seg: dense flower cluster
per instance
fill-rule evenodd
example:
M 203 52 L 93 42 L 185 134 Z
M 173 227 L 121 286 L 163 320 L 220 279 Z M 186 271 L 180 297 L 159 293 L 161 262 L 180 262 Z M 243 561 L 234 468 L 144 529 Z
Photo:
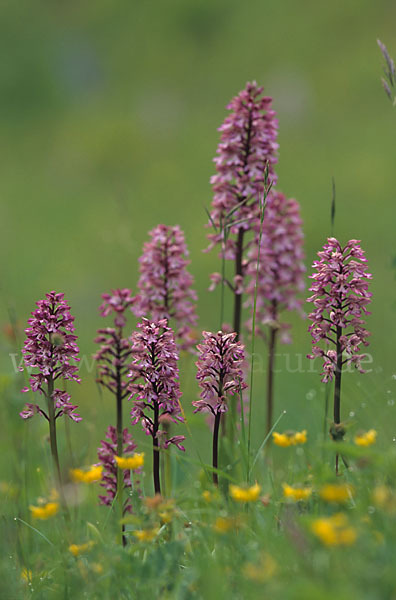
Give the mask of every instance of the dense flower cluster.
M 246 230 L 251 228 L 253 221 L 259 217 L 259 204 L 264 191 L 265 169 L 267 164 L 269 179 L 275 185 L 276 177 L 273 166 L 277 161 L 276 154 L 278 146 L 276 142 L 278 125 L 275 113 L 271 108 L 272 98 L 262 96 L 263 88 L 252 81 L 234 98 L 227 107 L 231 112 L 219 129 L 221 137 L 214 160 L 217 172 L 211 179 L 214 194 L 210 216 L 212 225 L 218 230 L 208 235 L 210 242 L 209 249 L 224 241 L 222 229 L 226 220 L 234 224 L 230 230 L 232 234 L 237 234 L 240 229 Z M 229 236 L 225 244 L 225 258 L 233 260 L 237 254 L 236 241 Z
M 57 410 L 55 418 L 64 414 L 76 421 L 82 420 L 73 410 L 78 407 L 70 404 L 70 395 L 58 388 L 54 389 L 54 383 L 61 378 L 81 382 L 78 373 L 78 367 L 75 363 L 79 361 L 78 353 L 79 349 L 76 344 L 77 336 L 73 334 L 74 330 L 74 318 L 70 313 L 70 307 L 64 299 L 64 293 L 49 292 L 44 299 L 37 302 L 37 308 L 28 321 L 28 327 L 25 331 L 27 337 L 22 351 L 26 367 L 38 370 L 30 374 L 28 387 L 23 388 L 22 392 L 36 391 L 47 396 L 48 400 L 52 399 Z M 27 419 L 38 413 L 48 418 L 47 413 L 37 405 L 28 403 L 25 409 L 20 414 L 21 418 Z
M 149 234 L 152 239 L 144 244 L 143 253 L 139 260 L 140 264 L 140 278 L 138 284 L 140 292 L 137 296 L 133 310 L 136 316 L 150 318 L 155 321 L 165 318 L 175 323 L 176 335 L 182 349 L 186 349 L 192 346 L 191 326 L 195 324 L 197 320 L 195 305 L 197 298 L 195 291 L 190 288 L 194 280 L 185 267 L 189 264 L 188 252 L 183 233 L 179 226 L 158 225 Z
M 115 314 L 114 322 L 116 327 L 121 328 L 125 326 L 126 322 L 125 311 L 129 308 L 131 308 L 135 300 L 132 296 L 132 293 L 129 289 L 125 288 L 121 289 L 112 290 L 111 294 L 106 293 L 102 294 L 103 301 L 99 308 L 100 313 L 102 317 L 106 317 L 114 312 Z
M 244 383 L 243 365 L 245 354 L 243 344 L 236 341 L 236 333 L 225 334 L 220 331 L 215 334 L 210 332 L 203 332 L 203 343 L 198 345 L 199 357 L 197 363 L 197 379 L 201 389 L 200 400 L 193 401 L 195 412 L 204 411 L 214 415 L 228 411 L 226 399 L 227 395 L 237 394 L 248 386 Z
M 302 301 L 298 297 L 298 293 L 304 289 L 304 268 L 303 236 L 299 205 L 296 200 L 287 198 L 280 192 L 272 191 L 266 201 L 265 212 L 262 227 L 259 268 L 257 282 L 256 320 L 258 332 L 262 331 L 260 325 L 268 324 L 277 328 L 281 328 L 283 334 L 282 339 L 285 343 L 290 341 L 287 331 L 290 326 L 285 323 L 279 324 L 279 313 L 284 310 L 301 310 Z M 257 273 L 258 250 L 260 235 L 260 226 L 256 225 L 256 243 L 249 252 L 247 272 L 250 278 L 247 288 L 248 299 L 247 305 L 253 308 Z
M 131 350 L 129 340 L 123 337 L 123 328 L 126 323 L 125 311 L 132 306 L 134 300 L 129 289 L 113 290 L 111 294 L 102 294 L 103 302 L 100 307 L 100 313 L 104 317 L 114 313 L 114 327 L 103 328 L 98 330 L 99 335 L 95 338 L 95 342 L 101 344 L 99 351 L 95 354 L 94 358 L 98 363 L 98 373 L 97 382 L 110 390 L 114 394 L 119 393 L 122 398 L 128 395 L 127 389 L 128 382 L 124 379 L 127 373 L 130 360 Z
M 101 445 L 98 449 L 98 457 L 102 470 L 102 480 L 100 485 L 105 488 L 107 494 L 99 496 L 101 504 L 111 506 L 117 493 L 117 464 L 116 460 L 117 452 L 117 432 L 115 427 L 109 426 L 106 433 L 106 439 L 101 441 Z M 127 455 L 134 452 L 137 447 L 126 427 L 123 431 L 123 454 Z M 122 470 L 123 475 L 124 489 L 132 489 L 132 484 L 129 470 Z M 132 507 L 128 496 L 124 504 L 124 512 L 132 512 Z
M 311 277 L 314 281 L 310 289 L 314 294 L 307 300 L 314 303 L 315 309 L 309 316 L 313 324 L 308 328 L 312 335 L 313 345 L 312 354 L 307 358 L 323 357 L 324 361 L 322 377 L 323 382 L 332 381 L 337 365 L 337 357 L 342 356 L 342 365 L 352 363 L 360 372 L 364 372 L 361 362 L 365 355 L 359 353 L 361 345 L 368 346 L 367 338 L 370 333 L 364 328 L 365 323 L 362 316 L 369 314 L 366 307 L 370 302 L 371 294 L 368 290 L 368 282 L 373 276 L 367 272 L 366 258 L 358 240 L 350 240 L 343 248 L 335 238 L 329 238 L 322 251 L 318 252 L 319 259 L 313 263 L 313 267 L 316 271 Z M 320 346 L 321 342 L 325 344 L 325 350 Z M 334 349 L 329 348 L 330 344 Z
M 133 360 L 129 372 L 130 382 L 129 389 L 131 393 L 130 398 L 133 402 L 131 413 L 132 425 L 140 421 L 146 434 L 151 436 L 166 448 L 170 444 L 174 444 L 180 449 L 184 450 L 180 443 L 184 440 L 184 436 L 175 436 L 167 439 L 165 431 L 160 429 L 161 418 L 165 415 L 174 422 L 183 422 L 179 400 L 181 396 L 179 385 L 178 354 L 173 332 L 165 319 L 153 321 L 143 318 L 137 329 L 131 336 Z

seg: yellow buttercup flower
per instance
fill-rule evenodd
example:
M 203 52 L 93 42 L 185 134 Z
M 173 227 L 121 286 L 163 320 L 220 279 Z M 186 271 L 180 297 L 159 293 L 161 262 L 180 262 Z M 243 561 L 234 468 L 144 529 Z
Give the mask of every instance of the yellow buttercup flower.
M 73 544 L 69 545 L 69 551 L 76 557 L 83 553 L 90 551 L 94 545 L 94 541 L 89 541 L 81 545 Z
M 41 506 L 28 506 L 31 512 L 33 517 L 37 519 L 45 520 L 54 516 L 58 513 L 59 509 L 59 503 L 55 502 L 49 502 Z
M 296 488 L 291 486 L 287 484 L 283 484 L 283 493 L 284 497 L 290 499 L 294 501 L 308 500 L 312 493 L 312 488 Z
M 379 485 L 374 488 L 372 495 L 374 504 L 380 508 L 392 514 L 396 514 L 396 491 L 389 487 L 384 485 Z
M 260 559 L 259 564 L 249 563 L 251 562 L 245 564 L 242 570 L 244 576 L 248 579 L 262 583 L 266 581 L 272 577 L 276 573 L 278 566 L 274 559 L 268 554 L 263 554 Z
M 307 432 L 308 431 L 304 430 L 300 432 L 296 432 L 294 435 L 294 444 L 302 444 L 306 443 L 307 439 Z
M 93 465 L 87 470 L 82 469 L 80 468 L 70 469 L 69 473 L 72 481 L 76 482 L 93 483 L 101 480 L 102 474 L 102 465 Z
M 372 429 L 369 430 L 369 431 L 357 434 L 354 438 L 354 443 L 359 446 L 363 447 L 367 447 L 372 445 L 376 442 L 377 432 L 376 430 Z
M 327 484 L 322 486 L 319 492 L 320 497 L 324 500 L 328 502 L 343 503 L 348 501 L 352 497 L 353 493 L 353 487 L 347 484 Z
M 226 533 L 231 529 L 233 528 L 235 524 L 235 520 L 229 517 L 218 517 L 215 522 L 213 526 L 213 528 L 216 532 L 221 533 Z
M 247 488 L 243 488 L 232 484 L 229 487 L 230 494 L 232 498 L 236 501 L 241 502 L 253 502 L 257 500 L 259 496 L 261 490 L 261 486 L 257 483 L 251 487 Z
M 21 571 L 21 577 L 24 582 L 28 583 L 32 581 L 32 572 L 31 570 L 26 568 L 27 567 L 23 567 Z
M 208 503 L 210 503 L 212 500 L 212 495 L 210 491 L 209 490 L 205 490 L 202 492 L 202 496 L 204 500 Z
M 325 546 L 350 546 L 356 541 L 357 535 L 356 530 L 350 526 L 347 517 L 343 514 L 339 513 L 329 517 L 316 519 L 311 526 L 312 531 L 320 540 Z
M 292 445 L 293 445 L 293 439 L 292 435 L 285 433 L 282 434 L 277 432 L 273 432 L 272 435 L 274 444 L 279 446 L 282 447 L 288 447 Z
M 157 535 L 160 529 L 156 528 L 151 528 L 153 529 L 136 530 L 132 532 L 134 536 L 138 539 L 138 541 L 144 542 L 148 542 L 153 540 Z
M 288 447 L 294 445 L 306 443 L 307 439 L 307 432 L 308 431 L 304 430 L 300 432 L 285 432 L 283 433 L 273 432 L 272 437 L 273 435 L 273 440 L 274 444 L 283 447 Z
M 123 457 L 115 456 L 115 458 L 117 465 L 120 469 L 136 470 L 144 465 L 144 453 L 140 454 L 136 453 L 129 457 Z

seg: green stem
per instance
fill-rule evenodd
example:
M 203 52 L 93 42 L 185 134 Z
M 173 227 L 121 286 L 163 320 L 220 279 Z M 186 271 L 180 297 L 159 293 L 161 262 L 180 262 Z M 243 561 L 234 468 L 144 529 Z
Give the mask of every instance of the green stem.
M 117 390 L 116 394 L 117 408 L 117 419 L 116 423 L 117 441 L 117 455 L 122 458 L 123 452 L 123 426 L 122 403 L 122 389 L 120 368 L 116 367 L 116 380 Z M 124 477 L 123 470 L 117 467 L 117 497 L 120 517 L 121 521 L 124 515 L 123 508 L 124 508 L 123 501 Z M 121 528 L 121 542 L 124 547 L 126 544 L 126 539 L 124 535 L 125 527 L 122 523 Z M 120 349 L 118 347 L 116 352 L 120 353 Z
M 342 370 L 342 352 L 341 343 L 340 339 L 342 335 L 342 328 L 339 326 L 337 326 L 337 335 L 336 344 L 337 358 L 335 374 L 334 399 L 334 422 L 336 426 L 340 424 L 341 421 L 340 416 L 341 384 Z M 337 452 L 336 457 L 336 473 L 338 476 L 339 468 L 339 456 Z
M 221 418 L 221 413 L 222 412 L 218 411 L 215 416 L 214 428 L 213 433 L 213 437 L 212 460 L 212 465 L 215 470 L 213 472 L 213 481 L 214 485 L 218 486 L 218 475 L 217 471 L 218 467 L 218 442 L 219 430 Z
M 266 429 L 267 433 L 271 430 L 273 417 L 273 406 L 274 404 L 273 399 L 274 377 L 275 348 L 276 344 L 277 328 L 271 327 L 270 330 L 269 347 L 268 362 L 267 385 L 267 425 Z
M 55 474 L 58 491 L 61 503 L 66 515 L 68 515 L 68 511 L 66 501 L 64 496 L 62 479 L 59 458 L 57 443 L 55 407 L 53 396 L 54 388 L 54 382 L 51 375 L 48 380 L 47 399 L 49 429 L 50 445 L 52 458 L 55 470 Z

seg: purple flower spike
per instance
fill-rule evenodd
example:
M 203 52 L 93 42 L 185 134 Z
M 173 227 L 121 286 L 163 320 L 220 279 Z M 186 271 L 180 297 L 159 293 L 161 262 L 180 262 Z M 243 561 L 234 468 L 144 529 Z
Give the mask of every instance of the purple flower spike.
M 129 373 L 130 380 L 129 389 L 131 393 L 130 398 L 133 402 L 131 413 L 132 423 L 142 422 L 143 428 L 147 435 L 154 436 L 154 422 L 152 417 L 156 409 L 159 413 L 158 417 L 159 421 L 165 415 L 175 422 L 183 422 L 179 401 L 181 394 L 179 386 L 178 353 L 172 330 L 167 326 L 166 318 L 152 323 L 147 319 L 143 319 L 137 326 L 139 330 L 132 334 L 132 355 L 134 356 Z
M 227 395 L 237 394 L 248 386 L 244 383 L 243 366 L 245 356 L 244 347 L 240 342 L 236 341 L 237 333 L 225 334 L 221 331 L 216 334 L 203 331 L 203 343 L 197 346 L 199 354 L 196 377 L 201 389 L 200 400 L 192 402 L 196 412 L 207 412 L 214 417 L 212 457 L 213 475 L 213 483 L 218 486 L 218 440 L 221 417 L 228 410 L 227 401 Z
M 302 224 L 298 202 L 293 199 L 288 199 L 282 194 L 273 190 L 267 198 L 262 228 L 260 259 L 257 282 L 256 319 L 258 333 L 263 333 L 261 326 L 266 325 L 281 329 L 282 336 L 281 340 L 286 343 L 291 342 L 287 331 L 290 326 L 285 323 L 279 323 L 279 312 L 297 310 L 301 313 L 302 300 L 298 299 L 298 293 L 304 289 L 304 261 Z M 247 288 L 248 299 L 247 304 L 253 310 L 256 280 L 260 225 L 257 225 L 256 245 L 250 251 L 247 271 L 250 278 Z
M 128 289 L 120 289 L 112 290 L 111 294 L 106 293 L 102 295 L 103 302 L 99 308 L 101 316 L 106 317 L 115 312 L 115 317 L 114 321 L 116 327 L 124 327 L 126 323 L 125 312 L 128 308 L 131 308 L 135 300 L 132 296 L 132 292 Z
M 115 427 L 109 426 L 106 433 L 106 439 L 101 442 L 101 446 L 98 449 L 98 454 L 99 462 L 103 467 L 101 486 L 105 488 L 106 493 L 99 496 L 100 503 L 108 506 L 112 505 L 117 492 L 117 466 L 115 456 L 118 455 L 117 446 L 117 431 Z M 126 427 L 123 431 L 123 454 L 133 453 L 137 447 Z M 130 471 L 126 468 L 123 473 L 124 490 L 131 490 L 132 486 Z M 132 506 L 128 495 L 123 506 L 123 513 L 132 512 Z
M 69 403 L 70 395 L 59 389 L 54 389 L 54 383 L 62 378 L 79 382 L 78 367 L 75 363 L 80 360 L 78 356 L 79 349 L 76 344 L 77 336 L 73 334 L 74 330 L 74 318 L 70 313 L 70 307 L 64 299 L 64 293 L 49 292 L 44 299 L 37 302 L 37 308 L 28 321 L 28 327 L 25 331 L 27 337 L 22 351 L 24 358 L 25 365 L 38 371 L 30 375 L 28 387 L 23 388 L 22 392 L 37 391 L 53 401 L 58 411 L 54 416 L 55 419 L 64 414 L 76 421 L 82 420 L 73 410 L 77 407 Z M 36 405 L 27 404 L 25 410 L 20 413 L 22 418 L 27 419 L 39 413 L 48 419 L 47 413 Z
M 143 318 L 142 322 L 138 324 L 138 331 L 134 332 L 131 336 L 133 360 L 129 375 L 131 382 L 129 388 L 131 394 L 130 398 L 133 402 L 131 413 L 132 424 L 136 424 L 140 421 L 146 434 L 151 436 L 153 440 L 153 469 L 155 493 L 160 493 L 159 466 L 159 446 L 166 448 L 171 444 L 175 444 L 179 449 L 183 449 L 180 443 L 185 436 L 174 436 L 168 439 L 165 429 L 160 429 L 161 421 L 168 420 L 184 422 L 179 401 L 181 396 L 179 385 L 178 352 L 175 342 L 173 331 L 168 327 L 166 319 L 153 321 Z
M 213 333 L 203 331 L 203 343 L 198 345 L 199 357 L 197 363 L 197 380 L 202 391 L 200 395 L 201 399 L 191 403 L 196 407 L 194 412 L 210 412 L 215 416 L 228 410 L 226 396 L 236 394 L 247 387 L 244 381 L 243 366 L 245 355 L 243 343 L 235 341 L 236 333 L 225 334 L 221 332 Z
M 227 107 L 231 112 L 220 127 L 221 139 L 214 160 L 217 172 L 211 179 L 214 194 L 210 216 L 212 225 L 219 231 L 208 235 L 210 242 L 209 250 L 223 241 L 222 229 L 227 218 L 232 213 L 231 223 L 235 223 L 230 230 L 231 234 L 238 234 L 239 229 L 249 230 L 259 217 L 261 199 L 263 195 L 265 183 L 265 169 L 267 164 L 269 180 L 275 185 L 276 177 L 273 167 L 277 161 L 276 155 L 278 147 L 276 142 L 278 125 L 275 113 L 271 108 L 272 99 L 262 95 L 264 89 L 252 81 L 234 98 Z M 225 243 L 225 259 L 234 260 L 238 252 L 237 242 L 230 236 Z
M 335 238 L 329 238 L 322 251 L 318 252 L 319 259 L 312 264 L 316 272 L 309 277 L 314 280 L 310 290 L 314 294 L 306 301 L 314 303 L 315 310 L 308 315 L 313 324 L 308 328 L 312 337 L 313 345 L 312 354 L 307 357 L 313 359 L 319 356 L 323 357 L 324 362 L 322 376 L 322 382 L 332 381 L 334 374 L 346 364 L 354 364 L 359 371 L 365 373 L 360 363 L 366 354 L 359 354 L 361 345 L 368 346 L 367 338 L 370 334 L 365 328 L 364 316 L 369 314 L 367 308 L 372 294 L 368 290 L 368 282 L 373 276 L 367 272 L 367 260 L 358 240 L 350 240 L 343 248 Z
M 128 395 L 127 389 L 128 383 L 125 377 L 129 367 L 131 351 L 128 339 L 123 336 L 123 328 L 126 323 L 126 319 L 125 312 L 133 307 L 134 299 L 129 289 L 112 290 L 112 294 L 102 294 L 103 302 L 99 308 L 101 314 L 104 318 L 113 313 L 114 319 L 114 327 L 102 328 L 98 330 L 98 335 L 94 341 L 102 345 L 94 357 L 98 364 L 98 371 L 97 382 L 107 388 L 114 394 L 120 396 L 120 401 Z
M 133 310 L 137 317 L 150 317 L 154 322 L 165 318 L 175 323 L 176 335 L 181 349 L 189 349 L 194 343 L 192 337 L 191 326 L 195 325 L 197 318 L 195 311 L 196 293 L 191 288 L 193 279 L 186 269 L 190 261 L 186 258 L 188 253 L 183 232 L 178 226 L 157 225 L 149 234 L 152 239 L 144 244 L 143 253 L 139 260 L 141 273 L 138 285 L 140 292 L 136 299 Z

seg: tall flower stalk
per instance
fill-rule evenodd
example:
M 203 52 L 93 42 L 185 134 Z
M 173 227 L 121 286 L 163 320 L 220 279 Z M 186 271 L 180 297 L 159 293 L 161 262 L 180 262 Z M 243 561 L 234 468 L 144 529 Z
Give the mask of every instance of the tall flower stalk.
M 102 473 L 102 480 L 100 484 L 106 490 L 105 494 L 99 496 L 100 503 L 104 505 L 111 506 L 116 498 L 121 496 L 120 491 L 120 475 L 122 482 L 122 489 L 127 491 L 132 489 L 132 483 L 129 469 L 121 470 L 117 465 L 116 456 L 120 457 L 134 452 L 137 447 L 126 427 L 122 432 L 122 446 L 120 454 L 119 437 L 117 429 L 113 426 L 109 426 L 106 432 L 105 440 L 102 440 L 100 447 L 98 449 L 98 459 L 103 468 Z M 129 495 L 122 504 L 122 515 L 132 511 L 132 507 Z
M 175 333 L 178 344 L 181 349 L 190 349 L 194 343 L 191 328 L 197 323 L 196 306 L 197 294 L 192 288 L 193 278 L 187 270 L 188 261 L 188 252 L 183 233 L 179 226 L 159 225 L 149 232 L 150 240 L 144 244 L 142 255 L 139 260 L 140 266 L 140 277 L 138 283 L 139 293 L 135 299 L 133 310 L 136 316 L 148 318 L 154 321 L 166 319 L 175 326 Z
M 241 393 L 247 386 L 244 381 L 243 364 L 245 357 L 244 347 L 237 339 L 236 333 L 225 334 L 220 331 L 215 334 L 203 331 L 203 342 L 197 346 L 199 355 L 197 363 L 197 379 L 201 389 L 200 400 L 192 401 L 196 412 L 206 412 L 214 416 L 212 455 L 213 477 L 214 484 L 218 486 L 218 441 L 221 418 L 228 409 L 227 396 Z
M 117 456 L 122 457 L 126 446 L 127 451 L 130 451 L 132 442 L 127 431 L 123 427 L 123 401 L 129 394 L 127 389 L 129 381 L 127 377 L 131 360 L 131 350 L 129 341 L 124 335 L 124 328 L 126 324 L 126 311 L 132 307 L 134 300 L 130 289 L 118 289 L 102 295 L 103 301 L 99 309 L 102 317 L 114 316 L 113 327 L 99 329 L 95 342 L 101 345 L 94 357 L 98 365 L 97 383 L 109 390 L 115 396 L 116 404 L 116 428 L 109 427 L 107 434 L 110 442 L 104 442 L 99 450 L 99 459 L 106 457 L 107 470 L 105 470 L 103 480 L 105 484 L 113 486 L 114 475 L 116 475 L 116 490 L 111 489 L 117 496 L 119 502 L 121 517 L 125 511 L 123 496 L 124 488 L 130 486 L 130 480 L 125 481 L 125 474 L 116 466 L 114 455 L 111 455 L 110 449 L 116 450 Z M 116 448 L 113 447 L 116 442 Z
M 64 414 L 76 422 L 81 421 L 81 417 L 74 410 L 78 407 L 70 403 L 71 396 L 59 386 L 62 380 L 73 380 L 79 383 L 78 368 L 77 364 L 79 349 L 76 343 L 77 337 L 74 333 L 74 318 L 70 313 L 70 307 L 64 299 L 64 294 L 52 291 L 46 294 L 45 299 L 37 301 L 37 309 L 32 312 L 32 316 L 28 321 L 28 327 L 25 331 L 26 337 L 22 351 L 25 365 L 36 370 L 29 375 L 29 386 L 23 388 L 22 392 L 34 391 L 45 397 L 46 401 L 46 409 L 37 404 L 27 403 L 24 410 L 19 415 L 24 419 L 28 419 L 39 413 L 49 422 L 49 433 L 51 452 L 61 499 L 65 506 L 62 488 L 62 480 L 57 441 L 57 431 L 56 427 L 57 419 Z
M 294 310 L 301 312 L 302 301 L 298 295 L 304 288 L 304 261 L 302 222 L 300 216 L 299 204 L 296 200 L 287 198 L 280 192 L 271 190 L 266 200 L 265 213 L 261 222 L 256 228 L 256 243 L 250 250 L 247 271 L 249 279 L 246 289 L 247 295 L 246 305 L 253 311 L 254 333 L 266 337 L 268 346 L 267 389 L 267 421 L 266 426 L 267 434 L 271 429 L 273 422 L 274 392 L 274 371 L 277 339 L 285 343 L 290 343 L 290 325 L 281 320 L 282 313 Z
M 341 422 L 341 386 L 343 367 L 348 364 L 353 364 L 361 373 L 365 372 L 361 364 L 366 355 L 360 353 L 361 346 L 367 346 L 369 333 L 365 328 L 364 316 L 369 313 L 366 307 L 370 302 L 371 294 L 368 290 L 368 282 L 373 276 L 367 272 L 367 260 L 358 240 L 350 240 L 343 248 L 336 238 L 328 238 L 327 242 L 318 254 L 319 260 L 313 262 L 314 274 L 309 277 L 314 280 L 310 290 L 314 294 L 307 300 L 315 305 L 315 310 L 308 315 L 313 324 L 309 328 L 312 338 L 312 353 L 307 358 L 323 357 L 322 381 L 328 383 L 334 379 L 334 422 L 330 430 L 333 440 L 338 441 L 343 439 L 345 432 Z M 338 453 L 336 459 L 336 471 L 338 474 Z
M 133 405 L 131 412 L 132 424 L 136 424 L 140 421 L 146 434 L 152 437 L 153 449 L 153 477 L 155 494 L 161 494 L 160 471 L 160 449 L 167 449 L 170 444 L 176 445 L 179 449 L 184 450 L 181 444 L 185 437 L 181 435 L 168 437 L 165 430 L 161 427 L 161 423 L 166 417 L 174 422 L 183 422 L 185 418 L 181 415 L 178 361 L 179 357 L 172 329 L 168 326 L 166 318 L 154 321 L 143 318 L 131 338 L 133 359 L 129 373 L 130 382 L 129 387 L 130 395 Z
M 256 82 L 251 82 L 234 98 L 227 107 L 231 112 L 220 127 L 221 139 L 214 160 L 217 172 L 211 179 L 214 194 L 210 214 L 210 222 L 216 231 L 208 235 L 210 242 L 208 250 L 220 244 L 220 257 L 234 262 L 234 277 L 232 282 L 227 282 L 234 295 L 233 330 L 239 339 L 241 329 L 242 297 L 246 272 L 246 252 L 251 242 L 246 240 L 246 235 L 260 219 L 260 202 L 265 186 L 264 172 L 267 164 L 269 178 L 273 184 L 277 183 L 273 166 L 277 161 L 276 154 L 277 122 L 274 112 L 271 108 L 272 98 L 262 96 L 263 90 Z M 227 236 L 225 230 L 225 224 L 227 229 Z

